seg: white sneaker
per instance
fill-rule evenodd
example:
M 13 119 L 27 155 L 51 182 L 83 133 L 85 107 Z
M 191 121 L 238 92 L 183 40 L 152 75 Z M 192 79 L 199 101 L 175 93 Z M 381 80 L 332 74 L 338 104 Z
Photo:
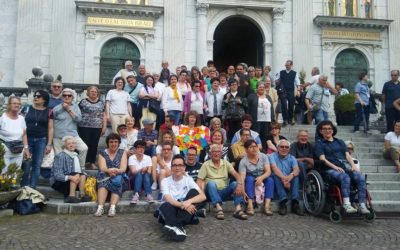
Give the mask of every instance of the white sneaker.
M 96 217 L 101 217 L 104 213 L 104 208 L 102 207 L 98 207 L 98 208 L 94 215 Z
M 114 207 L 110 207 L 108 214 L 108 217 L 114 217 L 116 214 L 116 208 Z
M 343 209 L 344 209 L 346 213 L 351 214 L 351 213 L 355 213 L 357 212 L 357 208 L 356 210 L 355 208 L 350 205 L 352 204 L 343 204 Z
M 186 238 L 186 232 L 183 227 L 179 227 L 166 225 L 163 228 L 163 232 L 170 240 L 177 241 L 184 241 Z
M 140 198 L 138 193 L 135 193 L 132 197 L 131 202 L 129 203 L 133 204 L 137 204 L 139 202 L 139 198 Z
M 153 182 L 152 186 L 151 184 L 151 188 L 154 192 L 155 189 L 156 191 L 158 187 L 157 182 Z
M 366 214 L 370 214 L 370 212 L 368 208 L 366 207 L 365 203 L 361 203 L 359 206 L 359 207 L 361 214 L 366 215 Z

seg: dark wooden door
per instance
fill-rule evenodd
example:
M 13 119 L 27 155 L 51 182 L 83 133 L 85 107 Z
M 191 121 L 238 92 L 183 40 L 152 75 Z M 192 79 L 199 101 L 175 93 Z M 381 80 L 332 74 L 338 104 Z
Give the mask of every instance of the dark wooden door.
M 140 62 L 140 54 L 139 50 L 135 44 L 130 41 L 126 39 L 121 38 L 117 38 L 109 41 L 104 45 L 101 51 L 100 66 L 100 84 L 111 84 L 112 80 L 115 75 L 120 69 L 124 68 L 125 61 L 130 60 L 133 62 L 133 68 L 136 72 Z

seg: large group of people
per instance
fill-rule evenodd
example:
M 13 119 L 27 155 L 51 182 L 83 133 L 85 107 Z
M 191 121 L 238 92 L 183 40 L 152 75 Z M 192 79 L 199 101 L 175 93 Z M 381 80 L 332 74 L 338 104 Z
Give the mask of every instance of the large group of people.
M 227 73 L 218 73 L 211 60 L 203 69 L 192 67 L 190 71 L 184 65 L 177 68 L 175 74 L 170 70 L 167 62 L 163 60 L 161 73 L 148 74 L 144 65 L 140 65 L 137 74 L 133 69 L 130 60 L 125 63 L 126 68 L 118 72 L 113 80 L 114 88 L 108 92 L 104 102 L 100 96 L 100 90 L 95 86 L 90 86 L 86 92 L 87 98 L 77 101 L 77 93 L 72 89 L 63 87 L 61 82 L 57 80 L 51 83 L 50 93 L 40 89 L 34 93 L 33 103 L 21 114 L 21 100 L 16 96 L 9 97 L 7 110 L 0 118 L 0 137 L 5 147 L 4 162 L 8 165 L 13 162 L 21 165 L 23 158 L 32 158 L 29 168 L 25 168 L 21 185 L 27 185 L 36 188 L 40 174 L 50 178 L 51 186 L 64 195 L 66 204 L 91 201 L 83 192 L 87 169 L 98 169 L 97 183 L 98 205 L 95 216 L 103 216 L 105 209 L 106 197 L 111 193 L 110 207 L 107 216 L 115 217 L 117 204 L 126 189 L 133 189 L 131 204 L 139 203 L 142 191 L 147 202 L 154 202 L 152 191 L 159 189 L 160 197 L 164 202 L 157 212 L 159 221 L 164 224 L 163 233 L 175 240 L 183 240 L 186 236 L 184 225 L 197 222 L 199 216 L 204 216 L 204 202 L 207 198 L 215 208 L 215 217 L 221 221 L 225 218 L 223 201 L 232 198 L 235 206 L 234 217 L 243 220 L 254 214 L 256 204 L 265 204 L 262 211 L 268 216 L 273 215 L 271 199 L 279 200 L 279 215 L 287 214 L 287 202 L 291 200 L 292 212 L 298 215 L 304 215 L 300 203 L 300 186 L 308 169 L 312 169 L 317 164 L 326 165 L 327 173 L 340 183 L 344 199 L 343 208 L 349 213 L 357 212 L 349 201 L 350 183 L 355 182 L 359 191 L 359 209 L 362 214 L 370 213 L 365 204 L 365 180 L 351 155 L 350 146 L 354 149 L 354 143 L 347 144 L 335 137 L 336 129 L 328 119 L 329 99 L 331 94 L 347 94 L 329 84 L 327 76 L 319 73 L 318 67 L 313 68 L 311 81 L 301 85 L 298 72 L 293 71 L 293 61 L 287 60 L 284 69 L 274 76 L 270 67 L 249 67 L 245 64 L 231 65 L 227 68 Z M 317 124 L 316 145 L 310 143 L 308 131 L 303 129 L 298 132 L 298 142 L 290 143 L 281 133 L 281 126 L 295 123 L 294 111 L 296 99 L 303 97 L 305 111 L 309 111 Z M 363 112 L 368 123 L 369 91 L 366 74 L 360 74 L 360 82 L 355 86 L 357 116 L 354 130 L 358 130 Z M 385 157 L 393 159 L 399 171 L 400 123 L 396 122 L 392 132 L 385 136 Z M 392 70 L 392 82 L 384 85 L 385 99 L 395 103 L 392 91 L 398 84 Z M 53 150 L 55 154 L 53 166 L 50 173 L 40 168 L 44 156 Z M 109 124 L 112 131 L 106 137 L 106 149 L 98 150 L 99 138 L 106 133 Z M 283 118 L 283 124 L 277 122 L 279 113 Z M 387 114 L 394 111 L 386 105 Z M 80 196 L 75 196 L 78 189 Z

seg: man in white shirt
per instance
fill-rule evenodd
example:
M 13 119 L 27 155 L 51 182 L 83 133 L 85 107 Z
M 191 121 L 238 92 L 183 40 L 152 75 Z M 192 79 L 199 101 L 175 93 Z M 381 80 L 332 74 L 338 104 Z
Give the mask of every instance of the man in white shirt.
M 172 175 L 162 180 L 161 185 L 161 189 L 163 196 L 164 203 L 159 207 L 159 222 L 164 223 L 163 232 L 169 239 L 176 241 L 184 241 L 186 238 L 186 233 L 184 226 L 191 223 L 195 215 L 198 208 L 198 204 L 206 200 L 206 196 L 190 176 L 186 176 L 184 158 L 179 155 L 175 155 L 172 161 L 171 167 Z
M 207 119 L 207 124 L 209 124 L 212 118 L 217 117 L 221 119 L 222 117 L 222 105 L 224 94 L 219 89 L 219 78 L 215 77 L 211 79 L 212 89 L 206 93 L 206 103 L 207 109 L 206 107 Z
M 136 77 L 137 74 L 136 73 L 133 69 L 133 65 L 132 61 L 129 60 L 125 62 L 125 68 L 117 72 L 117 73 L 114 77 L 111 84 L 114 84 L 114 82 L 117 77 L 122 77 L 127 83 L 127 77 L 130 75 L 132 75 Z

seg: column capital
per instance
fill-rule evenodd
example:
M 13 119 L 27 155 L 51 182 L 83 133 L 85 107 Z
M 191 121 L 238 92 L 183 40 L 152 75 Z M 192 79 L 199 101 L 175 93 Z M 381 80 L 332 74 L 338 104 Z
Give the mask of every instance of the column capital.
M 285 9 L 280 7 L 276 8 L 274 8 L 273 11 L 273 19 L 277 19 L 282 18 L 285 11 Z
M 202 2 L 196 4 L 196 9 L 199 15 L 200 14 L 206 15 L 208 11 L 209 7 L 209 4 L 207 3 L 200 3 Z

